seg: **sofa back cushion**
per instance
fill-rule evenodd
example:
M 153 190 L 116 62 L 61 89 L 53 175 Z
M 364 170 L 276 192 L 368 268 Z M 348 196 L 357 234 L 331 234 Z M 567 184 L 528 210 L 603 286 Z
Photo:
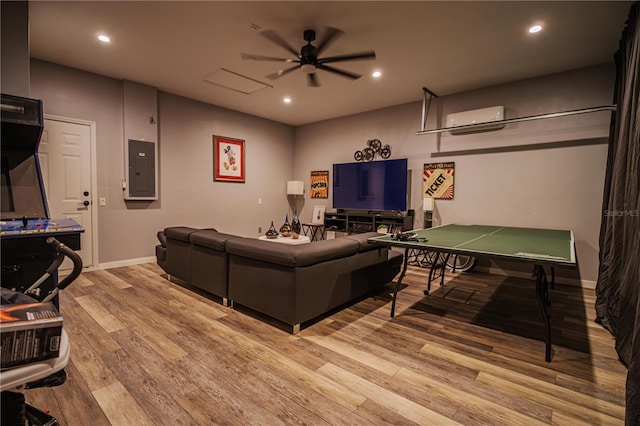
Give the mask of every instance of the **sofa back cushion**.
M 226 249 L 229 254 L 260 260 L 288 267 L 302 267 L 312 265 L 332 259 L 336 259 L 357 254 L 360 245 L 356 241 L 344 238 L 324 240 L 307 244 L 293 245 L 250 238 L 238 238 L 227 241 Z
M 229 240 L 235 238 L 241 238 L 237 236 L 229 234 L 221 233 L 213 229 L 197 230 L 189 235 L 190 242 L 194 245 L 200 246 L 219 251 L 225 251 L 226 243 Z
M 164 229 L 164 234 L 167 239 L 172 239 L 185 242 L 189 242 L 189 236 L 194 232 L 198 230 L 195 228 L 180 226 L 170 227 Z

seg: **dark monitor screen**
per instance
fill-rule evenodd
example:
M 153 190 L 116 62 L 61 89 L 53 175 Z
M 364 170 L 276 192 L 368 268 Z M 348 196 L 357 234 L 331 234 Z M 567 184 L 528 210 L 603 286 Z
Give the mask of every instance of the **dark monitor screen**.
M 407 176 L 408 166 L 407 159 L 399 159 L 369 162 L 333 164 L 333 207 L 339 209 L 407 211 Z

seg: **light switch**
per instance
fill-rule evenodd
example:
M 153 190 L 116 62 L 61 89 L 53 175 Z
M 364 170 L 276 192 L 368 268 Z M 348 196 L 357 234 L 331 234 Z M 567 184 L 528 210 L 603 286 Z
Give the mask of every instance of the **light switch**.
M 100 198 L 99 199 L 99 206 L 106 206 L 106 198 L 102 197 Z

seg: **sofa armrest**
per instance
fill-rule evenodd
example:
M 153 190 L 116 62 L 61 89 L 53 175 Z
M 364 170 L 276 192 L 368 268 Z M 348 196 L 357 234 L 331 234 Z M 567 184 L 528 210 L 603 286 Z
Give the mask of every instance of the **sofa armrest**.
M 158 231 L 156 236 L 162 247 L 166 248 L 166 237 L 164 233 L 164 231 Z

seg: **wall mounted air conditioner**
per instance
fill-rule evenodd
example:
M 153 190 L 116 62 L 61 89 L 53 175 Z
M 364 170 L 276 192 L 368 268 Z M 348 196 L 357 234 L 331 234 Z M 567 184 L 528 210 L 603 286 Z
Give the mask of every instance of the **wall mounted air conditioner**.
M 505 106 L 494 106 L 485 108 L 461 112 L 447 115 L 446 128 L 452 128 L 449 132 L 454 135 L 502 129 L 506 124 L 500 122 L 505 119 Z M 460 126 L 467 126 L 469 127 L 455 128 Z

